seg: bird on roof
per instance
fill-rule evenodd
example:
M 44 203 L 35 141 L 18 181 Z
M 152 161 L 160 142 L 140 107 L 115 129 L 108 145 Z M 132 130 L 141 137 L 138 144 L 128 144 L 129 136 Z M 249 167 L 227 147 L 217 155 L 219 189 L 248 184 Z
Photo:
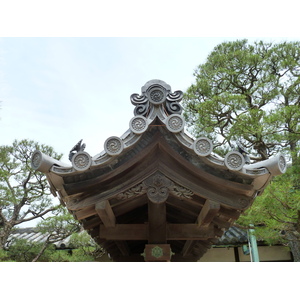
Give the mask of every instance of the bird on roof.
M 70 151 L 69 155 L 69 159 L 71 162 L 73 157 L 76 153 L 80 152 L 83 152 L 86 146 L 86 144 L 85 143 L 81 144 L 82 142 L 82 138 Z

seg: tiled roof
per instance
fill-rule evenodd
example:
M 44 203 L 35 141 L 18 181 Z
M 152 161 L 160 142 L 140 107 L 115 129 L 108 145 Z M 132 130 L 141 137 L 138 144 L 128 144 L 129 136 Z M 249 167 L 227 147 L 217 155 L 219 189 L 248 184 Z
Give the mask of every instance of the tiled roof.
M 48 236 L 48 234 L 43 234 L 37 231 L 37 229 L 33 227 L 29 227 L 27 228 L 19 228 L 15 229 L 13 233 L 10 235 L 8 244 L 9 242 L 18 239 L 24 239 L 28 241 L 29 242 L 37 242 L 41 243 L 45 242 Z M 53 244 L 59 249 L 63 249 L 68 247 L 69 245 L 70 236 L 58 242 L 54 242 Z
M 220 238 L 218 243 L 216 244 L 219 245 L 231 245 L 244 244 L 248 242 L 247 231 L 243 229 L 236 227 L 232 226 L 232 227 L 225 231 L 222 237 Z

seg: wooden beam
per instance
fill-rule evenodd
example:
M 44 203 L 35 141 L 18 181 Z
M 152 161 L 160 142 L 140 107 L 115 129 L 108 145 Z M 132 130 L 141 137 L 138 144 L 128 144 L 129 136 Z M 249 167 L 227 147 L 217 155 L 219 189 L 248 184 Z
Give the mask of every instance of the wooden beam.
M 200 212 L 200 213 L 198 217 L 198 226 L 208 226 L 211 222 L 215 216 L 216 216 L 220 209 L 220 204 L 207 199 L 203 207 Z
M 107 200 L 105 201 L 99 202 L 95 205 L 95 209 L 100 218 L 105 226 L 108 227 L 115 227 L 116 223 L 116 218 L 112 209 L 108 201 Z
M 114 227 L 106 227 L 101 224 L 100 227 L 100 238 L 108 240 L 148 240 L 149 236 L 149 228 L 150 224 L 118 224 Z M 166 224 L 166 235 L 164 238 L 167 240 L 206 240 L 215 237 L 215 231 L 214 226 L 200 227 L 196 224 Z
M 196 225 L 198 224 L 167 224 L 167 239 L 170 240 L 205 240 L 211 238 L 213 238 L 215 234 L 213 226 L 205 227 L 200 227 Z
M 153 202 L 149 200 L 148 203 L 148 224 L 149 222 L 148 231 L 149 229 L 148 238 L 148 243 L 151 244 L 165 244 L 167 243 L 166 222 L 166 204 L 165 202 L 159 203 L 153 203 Z
M 94 207 L 92 206 L 93 207 L 89 207 L 76 211 L 74 211 L 75 217 L 76 215 L 77 220 L 81 220 L 91 216 L 96 215 L 96 213 Z
M 146 224 L 116 224 L 115 227 L 105 227 L 104 225 L 100 224 L 100 233 L 99 231 L 100 238 L 103 238 L 109 240 L 148 240 L 148 225 Z

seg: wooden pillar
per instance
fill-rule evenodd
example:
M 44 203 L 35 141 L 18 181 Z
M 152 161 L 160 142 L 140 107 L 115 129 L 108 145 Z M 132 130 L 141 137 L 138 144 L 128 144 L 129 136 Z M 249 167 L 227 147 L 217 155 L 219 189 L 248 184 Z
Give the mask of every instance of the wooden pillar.
M 171 257 L 171 250 L 170 245 L 166 244 L 167 242 L 166 212 L 166 201 L 169 195 L 169 191 L 170 181 L 163 174 L 157 173 L 152 176 L 144 181 L 144 183 L 147 187 L 148 205 L 148 243 L 145 247 L 144 253 L 145 261 L 159 261 L 163 262 L 170 261 Z
M 148 203 L 148 223 L 149 221 L 148 230 L 149 230 L 148 237 L 148 243 L 151 244 L 165 244 L 167 241 L 166 215 L 166 202 L 158 204 L 157 204 L 150 201 Z
M 164 244 L 167 242 L 166 215 L 166 201 L 169 195 L 169 187 L 172 182 L 160 173 L 157 173 L 152 176 L 146 179 L 144 183 L 147 188 L 148 206 L 148 221 L 149 225 L 148 244 Z

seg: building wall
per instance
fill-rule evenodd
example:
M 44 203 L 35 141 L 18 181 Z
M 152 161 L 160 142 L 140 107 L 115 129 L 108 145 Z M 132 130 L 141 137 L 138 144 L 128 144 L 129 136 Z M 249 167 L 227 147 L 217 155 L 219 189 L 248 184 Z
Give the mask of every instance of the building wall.
M 288 248 L 283 246 L 259 246 L 258 249 L 259 254 L 259 258 L 261 262 L 284 261 L 292 261 L 292 257 L 290 252 Z M 229 247 L 215 248 L 217 247 L 209 249 L 205 255 L 198 261 L 201 262 L 236 262 L 236 256 L 234 252 L 234 247 Z M 237 247 L 238 251 L 238 258 L 240 262 L 250 262 L 250 255 L 245 255 L 243 252 L 242 247 Z

